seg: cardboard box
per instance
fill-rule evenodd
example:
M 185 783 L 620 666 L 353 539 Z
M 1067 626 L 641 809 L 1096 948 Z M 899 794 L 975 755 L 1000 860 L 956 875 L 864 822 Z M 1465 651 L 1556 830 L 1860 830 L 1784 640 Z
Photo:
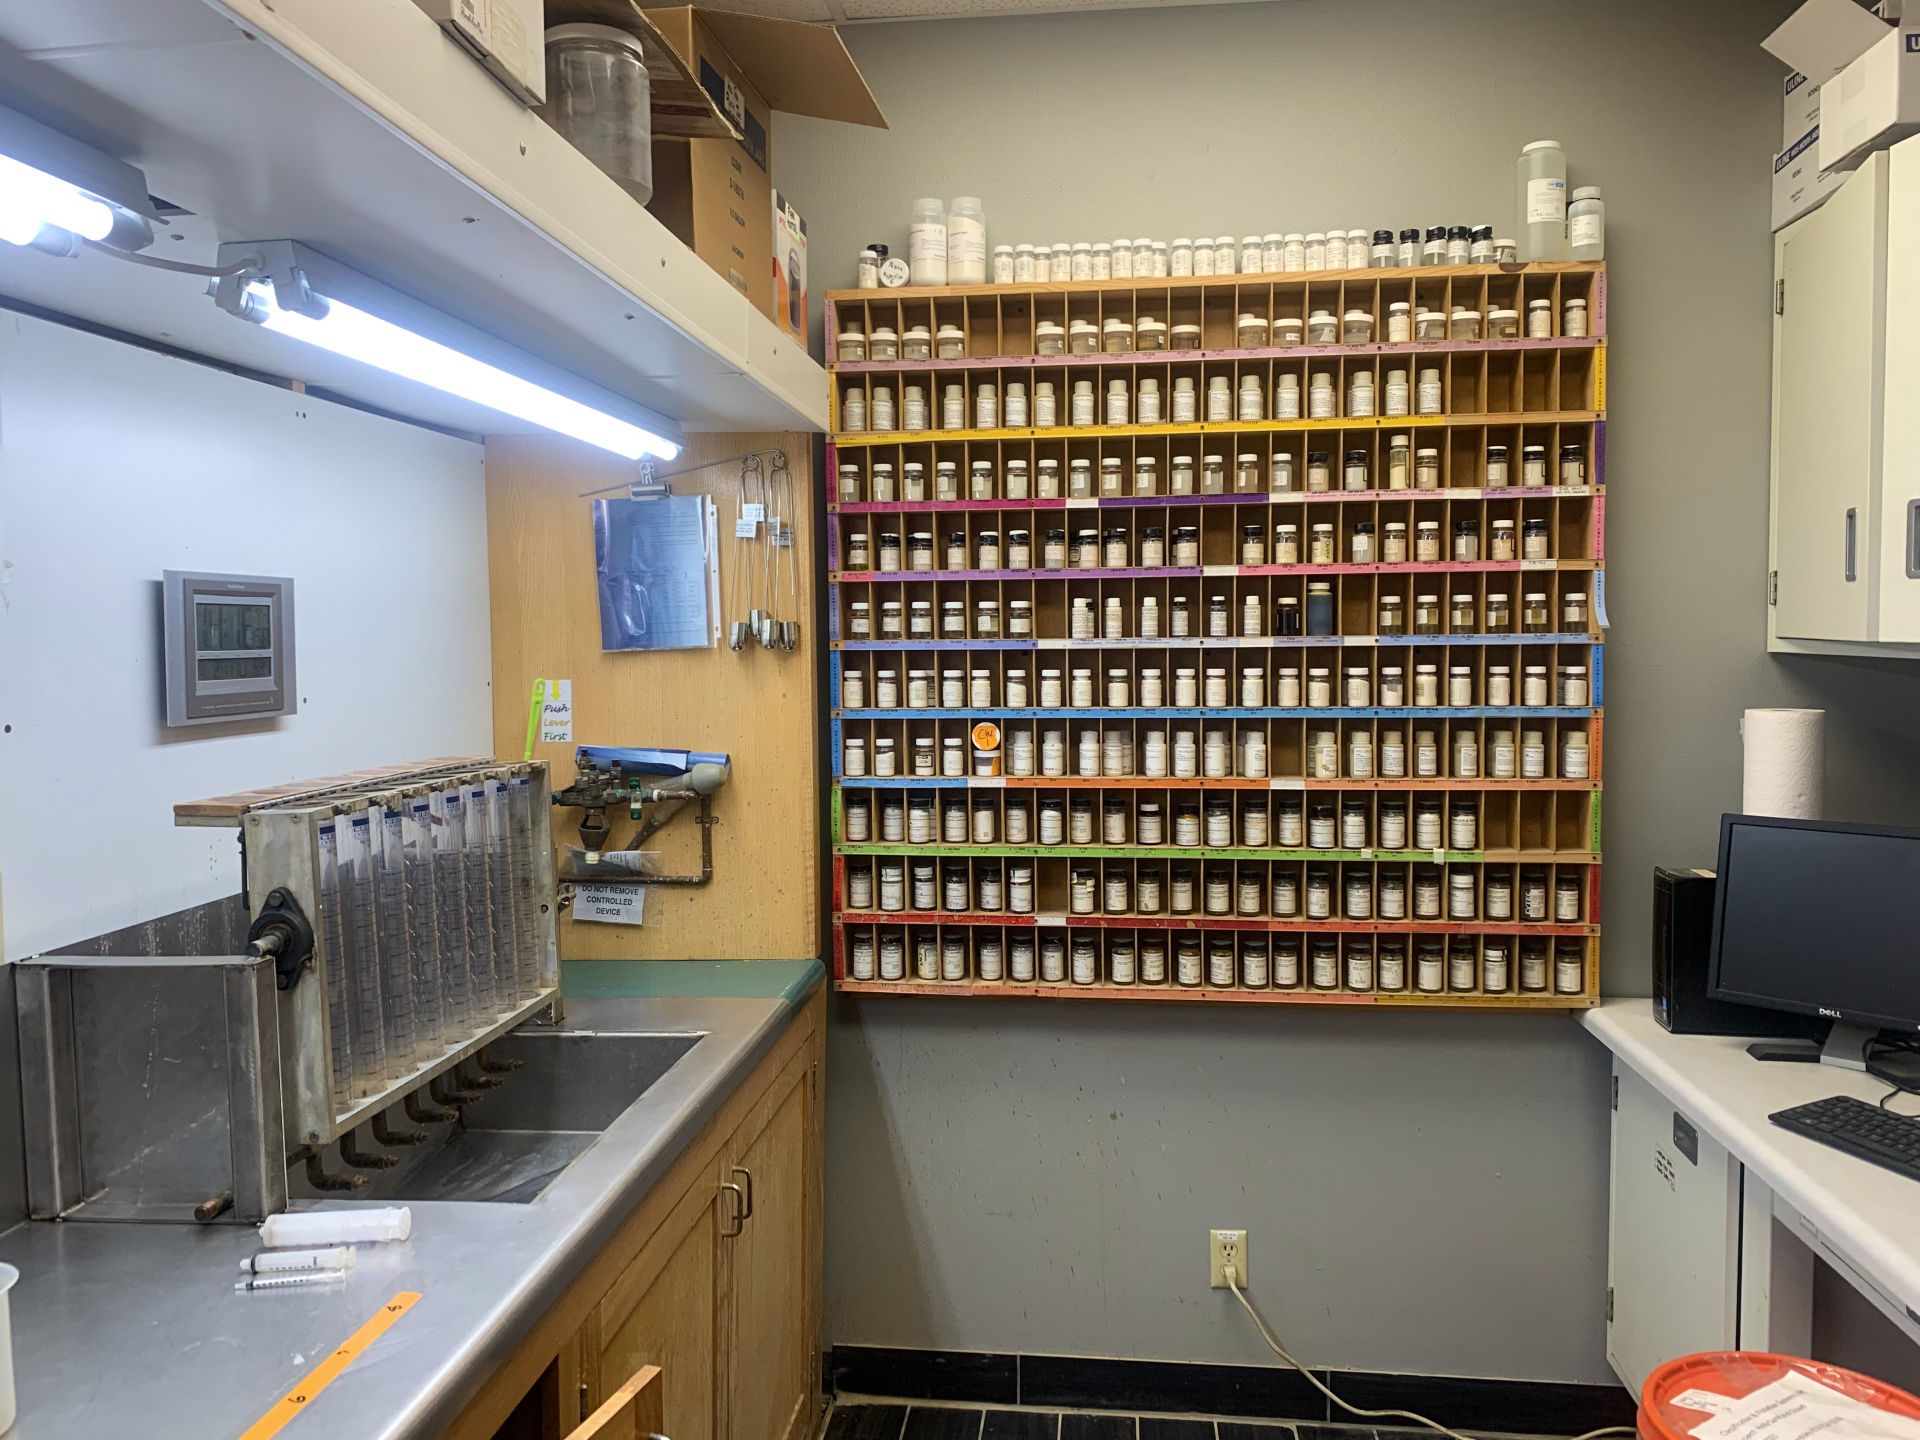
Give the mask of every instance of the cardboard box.
M 1762 43 L 1766 50 L 1818 85 L 1819 168 L 1824 171 L 1851 170 L 1866 154 L 1920 131 L 1920 25 L 1901 15 L 1902 5 L 1884 2 L 1876 13 L 1851 0 L 1807 0 Z M 1806 117 L 1792 79 L 1788 80 L 1783 155 L 1798 143 L 1786 137 L 1803 135 Z
M 653 144 L 655 191 L 648 209 L 711 267 L 743 293 L 764 313 L 772 316 L 772 189 L 770 175 L 771 111 L 764 98 L 714 36 L 700 11 L 686 7 L 647 11 L 647 16 L 685 61 L 702 88 L 738 130 L 740 139 L 656 138 Z
M 1815 209 L 1833 194 L 1848 178 L 1848 172 L 1823 172 L 1818 165 L 1819 128 L 1817 124 L 1774 158 L 1771 213 L 1771 229 L 1776 232 Z
M 644 10 L 643 14 L 683 60 L 705 93 L 738 131 L 740 139 L 662 137 L 657 130 L 653 148 L 655 191 L 648 209 L 709 265 L 741 290 L 770 320 L 806 339 L 804 288 L 797 332 L 776 308 L 774 274 L 775 204 L 770 180 L 773 110 L 886 128 L 886 122 L 833 27 L 695 7 Z
M 544 43 L 546 24 L 544 0 L 416 0 L 420 7 L 522 103 L 534 107 L 545 102 L 546 77 Z
M 1824 171 L 1855 169 L 1868 153 L 1920 132 L 1920 29 L 1903 20 L 1821 88 L 1820 163 Z
M 777 188 L 772 197 L 773 224 L 772 246 L 773 322 L 804 345 L 808 338 L 807 232 L 804 220 Z
M 1783 126 L 1782 137 L 1783 152 L 1791 150 L 1808 131 L 1817 128 L 1819 121 L 1819 101 L 1820 85 L 1798 70 L 1789 74 L 1784 84 Z

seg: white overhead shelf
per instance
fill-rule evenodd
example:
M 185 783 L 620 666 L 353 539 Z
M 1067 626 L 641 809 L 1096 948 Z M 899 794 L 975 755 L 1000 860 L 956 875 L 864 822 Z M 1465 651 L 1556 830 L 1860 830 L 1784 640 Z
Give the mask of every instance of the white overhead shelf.
M 152 193 L 195 213 L 165 226 L 151 254 L 211 263 L 215 242 L 293 238 L 696 430 L 826 429 L 828 381 L 825 370 L 543 121 L 512 99 L 409 0 L 62 0 L 61 5 L 0 5 L 0 100 L 146 170 Z M 16 250 L 0 256 L 0 293 L 226 361 L 327 387 L 367 404 L 462 429 L 499 433 L 528 426 L 241 323 L 216 310 L 200 282 L 89 254 L 76 261 Z

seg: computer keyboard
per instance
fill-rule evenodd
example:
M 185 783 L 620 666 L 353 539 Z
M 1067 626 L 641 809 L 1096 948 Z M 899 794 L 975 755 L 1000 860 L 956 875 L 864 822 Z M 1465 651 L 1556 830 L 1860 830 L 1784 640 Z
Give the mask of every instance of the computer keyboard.
M 1770 1114 L 1772 1123 L 1910 1178 L 1920 1180 L 1920 1118 L 1895 1114 L 1853 1097 L 1836 1096 Z

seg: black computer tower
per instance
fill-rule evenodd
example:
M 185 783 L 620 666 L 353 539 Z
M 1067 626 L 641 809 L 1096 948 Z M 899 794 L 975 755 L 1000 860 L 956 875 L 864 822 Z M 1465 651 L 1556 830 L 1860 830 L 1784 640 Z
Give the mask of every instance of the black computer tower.
M 1708 991 L 1716 880 L 1714 871 L 1699 869 L 1672 870 L 1656 866 L 1654 882 L 1652 986 L 1655 1019 L 1671 1033 L 1741 1036 L 1822 1038 L 1831 1022 L 1824 1019 L 1711 998 Z

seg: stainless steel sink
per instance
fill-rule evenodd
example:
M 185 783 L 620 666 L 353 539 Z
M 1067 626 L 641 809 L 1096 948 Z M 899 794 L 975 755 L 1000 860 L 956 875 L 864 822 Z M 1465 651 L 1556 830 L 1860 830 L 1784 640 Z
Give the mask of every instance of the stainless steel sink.
M 463 1123 L 429 1126 L 433 1139 L 425 1145 L 394 1148 L 401 1164 L 390 1170 L 369 1172 L 370 1183 L 353 1197 L 366 1200 L 432 1200 L 525 1203 L 532 1201 L 703 1037 L 698 1034 L 648 1034 L 525 1030 L 505 1036 L 488 1049 L 493 1060 L 523 1062 L 523 1069 L 500 1076 L 505 1083 L 464 1108 Z M 394 1128 L 416 1128 L 396 1106 L 388 1115 Z M 361 1127 L 359 1144 L 371 1145 L 370 1127 Z M 304 1191 L 298 1169 L 289 1175 L 297 1191 Z

